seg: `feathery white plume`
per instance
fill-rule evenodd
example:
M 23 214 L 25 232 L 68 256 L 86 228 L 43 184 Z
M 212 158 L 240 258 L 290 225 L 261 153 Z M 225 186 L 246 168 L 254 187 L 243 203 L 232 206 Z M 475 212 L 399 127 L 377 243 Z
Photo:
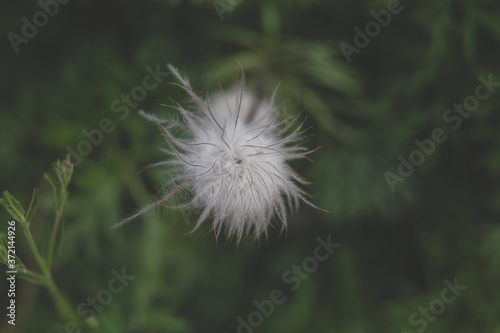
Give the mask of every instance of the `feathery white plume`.
M 152 166 L 173 166 L 176 174 L 168 181 L 167 187 L 174 189 L 162 199 L 124 220 L 119 225 L 135 218 L 156 206 L 164 203 L 173 195 L 185 190 L 192 194 L 189 201 L 174 208 L 201 209 L 201 213 L 193 231 L 203 222 L 208 219 L 213 219 L 212 227 L 217 237 L 224 228 L 229 239 L 235 237 L 239 242 L 243 235 L 253 234 L 258 239 L 264 232 L 267 236 L 267 227 L 273 224 L 273 220 L 281 222 L 283 231 L 287 224 L 287 209 L 298 207 L 300 200 L 316 208 L 307 199 L 307 194 L 297 185 L 308 183 L 286 163 L 293 159 L 306 158 L 311 151 L 299 145 L 305 131 L 301 129 L 305 120 L 293 130 L 292 128 L 298 117 L 292 122 L 278 120 L 273 103 L 276 89 L 269 104 L 261 101 L 253 95 L 244 91 L 244 74 L 237 84 L 236 89 L 228 94 L 221 92 L 205 100 L 195 94 L 187 79 L 182 77 L 174 67 L 169 64 L 169 69 L 180 82 L 180 86 L 187 92 L 198 108 L 190 112 L 175 102 L 172 107 L 177 110 L 182 118 L 180 122 L 160 118 L 141 112 L 143 116 L 157 124 L 165 137 L 170 149 L 164 151 L 172 157 L 167 161 L 157 163 Z M 179 130 L 184 134 L 178 136 Z

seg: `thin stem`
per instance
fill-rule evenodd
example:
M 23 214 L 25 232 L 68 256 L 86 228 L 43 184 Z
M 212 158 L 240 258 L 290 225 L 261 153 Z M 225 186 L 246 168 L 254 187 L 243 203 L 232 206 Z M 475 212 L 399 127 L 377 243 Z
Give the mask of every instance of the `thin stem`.
M 48 253 L 48 257 L 47 267 L 51 268 L 52 264 L 52 261 L 54 253 L 55 244 L 58 232 L 58 229 L 63 216 L 63 209 L 62 207 L 56 211 L 56 215 L 52 232 L 49 245 Z
M 62 316 L 75 322 L 76 323 L 80 323 L 80 319 L 74 311 L 70 305 L 61 293 L 55 284 L 50 271 L 39 252 L 37 247 L 31 234 L 31 232 L 27 225 L 24 221 L 20 222 L 25 236 L 28 242 L 30 248 L 41 271 L 46 280 L 46 284 L 53 298 L 56 305 Z

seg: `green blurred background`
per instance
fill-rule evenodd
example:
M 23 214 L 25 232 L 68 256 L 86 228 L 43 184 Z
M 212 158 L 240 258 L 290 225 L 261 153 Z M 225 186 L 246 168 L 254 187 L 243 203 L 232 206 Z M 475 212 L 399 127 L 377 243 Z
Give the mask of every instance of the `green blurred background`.
M 41 190 L 40 208 L 31 226 L 39 244 L 54 218 L 51 190 L 43 175 L 57 158 L 65 158 L 67 146 L 75 149 L 85 137 L 82 131 L 97 129 L 102 118 L 109 118 L 115 126 L 75 169 L 67 211 L 63 254 L 53 273 L 56 282 L 75 307 L 108 286 L 114 269 L 137 277 L 96 314 L 102 332 L 238 332 L 238 317 L 246 318 L 257 309 L 253 302 L 267 300 L 274 289 L 285 290 L 286 299 L 254 332 L 500 332 L 500 130 L 500 89 L 494 92 L 455 130 L 442 118 L 446 110 L 474 94 L 480 76 L 500 82 L 500 4 L 494 0 L 403 1 L 390 23 L 347 61 L 340 48 L 341 41 L 354 46 L 355 27 L 362 29 L 373 19 L 371 11 L 387 10 L 389 1 L 226 0 L 210 1 L 71 1 L 59 7 L 59 12 L 15 53 L 7 36 L 10 31 L 21 36 L 24 16 L 30 21 L 41 8 L 37 1 L 2 2 L 1 94 L 0 109 L 0 190 L 7 190 L 27 206 L 34 186 Z M 170 112 L 158 104 L 174 99 L 182 103 L 187 100 L 170 75 L 123 119 L 111 109 L 112 102 L 142 83 L 148 67 L 165 69 L 170 62 L 188 76 L 199 94 L 231 86 L 240 70 L 235 58 L 242 64 L 248 79 L 248 88 L 268 96 L 281 81 L 277 102 L 285 101 L 285 115 L 295 116 L 303 108 L 313 137 L 305 144 L 309 147 L 323 146 L 311 156 L 315 162 L 297 161 L 292 166 L 314 184 L 306 188 L 314 197 L 314 202 L 331 212 L 326 214 L 304 206 L 290 219 L 287 236 L 272 228 L 268 240 L 227 244 L 209 232 L 209 222 L 189 237 L 197 215 L 162 208 L 115 231 L 109 228 L 159 193 L 166 176 L 155 168 L 136 174 L 147 165 L 162 159 L 162 139 L 156 128 L 138 115 L 140 109 L 155 113 Z M 2 312 L 0 332 L 64 332 L 65 321 L 58 316 L 47 290 L 18 279 L 17 324 L 13 329 Z M 434 128 L 442 128 L 448 137 L 404 182 L 397 183 L 393 192 L 383 176 L 386 171 L 397 173 L 400 154 L 406 159 L 417 147 L 413 140 L 430 138 Z M 292 292 L 281 274 L 313 254 L 318 237 L 328 237 L 342 245 Z M 445 282 L 456 279 L 468 288 L 435 317 L 416 323 L 409 318 L 421 308 L 439 303 Z M 37 269 L 19 232 L 16 249 L 28 266 Z M 0 282 L 2 309 L 7 305 L 5 279 Z M 5 232 L 9 214 L 0 209 L 0 224 Z

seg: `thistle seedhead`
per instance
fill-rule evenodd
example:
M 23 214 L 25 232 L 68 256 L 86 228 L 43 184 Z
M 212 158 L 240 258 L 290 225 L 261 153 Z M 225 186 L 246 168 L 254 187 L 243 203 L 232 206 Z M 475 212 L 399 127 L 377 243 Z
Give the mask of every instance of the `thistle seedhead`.
M 292 121 L 278 120 L 276 110 L 273 106 L 275 90 L 269 104 L 244 91 L 244 74 L 237 83 L 236 89 L 227 94 L 222 92 L 204 100 L 195 94 L 187 79 L 183 78 L 173 66 L 169 65 L 169 69 L 180 82 L 179 86 L 187 92 L 197 107 L 192 111 L 187 110 L 174 101 L 172 107 L 179 112 L 182 120 L 178 122 L 140 112 L 143 116 L 158 125 L 170 148 L 163 151 L 170 156 L 169 160 L 151 165 L 173 167 L 174 174 L 167 183 L 167 187 L 174 189 L 163 198 L 123 221 L 120 225 L 142 214 L 156 206 L 167 202 L 174 194 L 178 195 L 182 192 L 190 193 L 190 199 L 185 203 L 172 208 L 199 209 L 201 213 L 193 230 L 197 229 L 206 219 L 213 219 L 212 227 L 217 237 L 223 229 L 230 240 L 235 236 L 238 242 L 243 236 L 252 233 L 257 240 L 262 234 L 267 234 L 268 225 L 273 225 L 272 220 L 280 222 L 283 230 L 287 227 L 287 217 L 289 209 L 298 207 L 300 201 L 317 208 L 307 200 L 308 195 L 297 185 L 308 183 L 288 165 L 288 161 L 306 157 L 313 151 L 301 146 L 304 136 L 303 123 L 296 125 L 298 116 Z

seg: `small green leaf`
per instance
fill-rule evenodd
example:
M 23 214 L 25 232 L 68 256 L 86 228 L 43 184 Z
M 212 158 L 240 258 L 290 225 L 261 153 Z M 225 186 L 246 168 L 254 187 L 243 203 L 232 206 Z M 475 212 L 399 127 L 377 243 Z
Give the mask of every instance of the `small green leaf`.
M 70 158 L 70 157 L 69 153 L 64 161 L 57 160 L 57 162 L 55 168 L 56 174 L 58 178 L 59 182 L 61 186 L 61 191 L 65 191 L 70 183 L 73 171 L 73 165 Z
M 60 183 L 62 184 L 63 182 L 62 169 L 61 161 L 58 159 L 54 168 L 56 172 L 56 174 Z
M 4 205 L 5 207 L 12 217 L 18 221 L 24 221 L 24 217 L 25 213 L 24 209 L 22 207 L 15 197 L 11 195 L 8 191 L 4 191 L 3 196 L 4 201 Z
M 8 241 L 6 233 L 0 232 L 0 262 L 4 263 L 5 265 L 9 267 L 8 261 L 9 259 L 9 254 L 12 255 L 12 252 L 9 253 L 7 246 L 8 245 Z M 22 270 L 26 269 L 24 264 L 17 255 L 16 253 L 13 254 L 15 261 L 15 270 Z M 11 270 L 13 269 L 8 269 Z
M 30 223 L 37 209 L 38 204 L 39 200 L 38 188 L 35 188 L 33 192 L 32 199 L 27 213 L 25 217 L 27 223 Z
M 44 178 L 52 185 L 53 189 L 54 189 L 58 188 L 56 180 L 51 176 L 49 174 L 45 173 L 44 174 Z
M 44 173 L 44 178 L 50 183 L 54 190 L 54 195 L 56 199 L 56 202 L 60 201 L 59 200 L 61 191 L 60 186 L 56 180 L 51 176 L 47 173 Z
M 25 269 L 25 264 L 21 261 L 17 254 L 14 254 L 16 263 L 15 266 L 15 270 L 25 270 L 26 268 Z
M 45 285 L 46 283 L 46 279 L 40 274 L 26 270 L 18 270 L 17 272 L 17 276 L 35 284 L 41 285 Z

